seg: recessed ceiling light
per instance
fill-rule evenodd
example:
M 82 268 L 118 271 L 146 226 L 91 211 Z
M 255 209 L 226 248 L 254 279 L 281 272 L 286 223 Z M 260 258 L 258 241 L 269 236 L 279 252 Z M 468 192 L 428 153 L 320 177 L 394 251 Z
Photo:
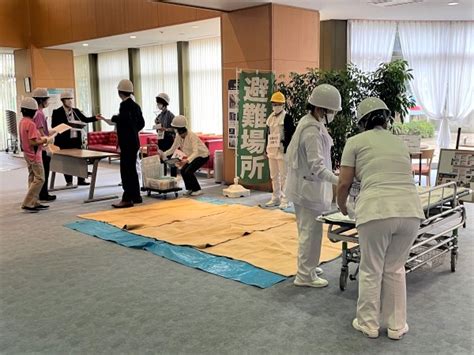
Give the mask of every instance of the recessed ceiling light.
M 199 26 L 195 25 L 193 25 L 192 28 L 195 29 L 199 28 Z
M 447 4 L 450 6 L 454 6 L 459 4 L 459 2 L 451 2 Z
M 179 33 L 179 35 L 184 35 L 186 33 Z
M 135 39 L 138 37 L 134 35 L 131 35 L 130 37 L 131 39 Z
M 90 44 L 87 43 L 83 43 L 82 46 L 86 47 Z

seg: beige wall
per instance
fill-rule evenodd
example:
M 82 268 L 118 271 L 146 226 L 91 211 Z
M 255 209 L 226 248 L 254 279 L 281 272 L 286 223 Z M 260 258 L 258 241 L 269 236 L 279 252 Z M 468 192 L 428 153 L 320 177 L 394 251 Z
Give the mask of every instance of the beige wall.
M 257 7 L 226 13 L 221 16 L 221 28 L 223 75 L 223 116 L 224 138 L 224 179 L 226 183 L 232 183 L 235 175 L 235 150 L 227 149 L 228 115 L 227 103 L 228 97 L 227 84 L 229 80 L 236 78 L 236 68 L 249 69 L 272 70 L 278 76 L 282 74 L 287 75 L 291 72 L 304 72 L 308 67 L 315 68 L 319 67 L 319 12 L 279 5 L 270 4 Z M 268 190 L 268 184 L 263 187 Z

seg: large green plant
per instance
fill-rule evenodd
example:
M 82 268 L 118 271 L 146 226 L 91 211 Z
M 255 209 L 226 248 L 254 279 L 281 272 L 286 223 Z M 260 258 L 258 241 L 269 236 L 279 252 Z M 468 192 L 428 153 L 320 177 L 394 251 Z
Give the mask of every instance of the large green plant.
M 287 111 L 294 119 L 296 123 L 307 113 L 306 109 L 307 99 L 314 88 L 318 85 L 325 83 L 333 85 L 340 91 L 342 99 L 342 109 L 328 128 L 334 141 L 334 146 L 332 152 L 333 168 L 339 168 L 342 152 L 348 137 L 358 132 L 356 121 L 356 107 L 365 97 L 374 96 L 382 98 L 387 104 L 391 111 L 403 114 L 408 111 L 408 107 L 415 105 L 406 91 L 407 81 L 412 77 L 405 63 L 398 62 L 382 64 L 375 73 L 364 73 L 354 65 L 350 64 L 343 70 L 333 70 L 329 71 L 310 69 L 305 73 L 291 73 L 288 78 L 281 76 L 279 81 L 275 82 L 275 88 L 283 93 L 287 99 Z

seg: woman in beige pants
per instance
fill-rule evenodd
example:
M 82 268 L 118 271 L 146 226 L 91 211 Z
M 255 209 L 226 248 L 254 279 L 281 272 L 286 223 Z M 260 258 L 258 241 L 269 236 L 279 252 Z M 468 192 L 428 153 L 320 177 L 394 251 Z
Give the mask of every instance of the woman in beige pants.
M 367 98 L 361 102 L 358 108 L 359 126 L 366 131 L 348 140 L 343 153 L 337 195 L 337 201 L 342 214 L 348 213 L 346 204 L 348 193 L 354 178 L 360 181 L 361 189 L 356 201 L 355 214 L 361 253 L 359 272 L 359 294 L 356 317 L 352 323 L 354 328 L 372 339 L 378 337 L 380 326 L 387 327 L 388 337 L 397 340 L 409 331 L 406 319 L 406 304 L 405 263 L 418 231 L 420 220 L 425 218 L 411 172 L 411 163 L 408 150 L 404 143 L 390 132 L 386 130 L 387 122 L 390 112 L 384 102 L 377 98 Z

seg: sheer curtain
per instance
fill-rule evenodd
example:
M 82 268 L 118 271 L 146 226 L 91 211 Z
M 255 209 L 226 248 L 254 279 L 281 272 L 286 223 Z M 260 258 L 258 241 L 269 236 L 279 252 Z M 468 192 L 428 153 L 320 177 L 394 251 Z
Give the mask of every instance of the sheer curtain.
M 383 21 L 361 20 L 350 20 L 348 24 L 348 31 L 350 47 L 349 54 L 349 61 L 357 65 L 362 71 L 369 72 L 374 71 L 380 63 L 390 62 L 393 51 L 397 25 L 396 21 Z
M 449 147 L 450 139 L 449 121 L 463 120 L 473 109 L 473 72 L 474 68 L 473 55 L 472 22 L 425 22 L 414 21 L 410 22 L 399 22 L 399 33 L 403 55 L 413 70 L 414 78 L 411 83 L 415 97 L 429 118 L 441 121 L 438 136 L 438 147 L 443 148 Z
M 177 43 L 140 48 L 141 86 L 142 84 L 142 109 L 146 124 L 144 128 L 152 128 L 157 110 L 155 98 L 159 93 L 164 92 L 170 96 L 170 104 L 168 109 L 176 115 L 179 115 L 179 90 L 178 67 Z
M 16 85 L 14 65 L 14 55 L 11 53 L 0 53 L 0 150 L 5 150 L 7 147 L 7 140 L 8 134 L 5 110 L 11 110 L 16 112 Z M 17 122 L 19 118 L 17 114 Z
M 74 64 L 75 84 L 76 90 L 75 105 L 88 116 L 92 115 L 91 89 L 90 82 L 90 75 L 89 60 L 88 55 L 84 55 L 80 56 L 74 56 Z
M 118 114 L 119 106 L 121 101 L 117 92 L 117 86 L 120 80 L 129 78 L 129 73 L 128 50 L 121 50 L 119 51 L 108 52 L 98 54 L 98 69 L 100 106 L 101 114 L 110 119 L 114 114 Z M 102 130 L 108 131 L 113 130 L 113 126 L 108 125 L 102 122 Z
M 190 93 L 190 109 L 189 116 L 192 130 L 196 132 L 222 134 L 223 130 L 222 125 L 223 121 L 222 116 L 222 91 L 221 62 L 221 46 L 220 37 L 206 39 L 189 41 L 189 67 Z

